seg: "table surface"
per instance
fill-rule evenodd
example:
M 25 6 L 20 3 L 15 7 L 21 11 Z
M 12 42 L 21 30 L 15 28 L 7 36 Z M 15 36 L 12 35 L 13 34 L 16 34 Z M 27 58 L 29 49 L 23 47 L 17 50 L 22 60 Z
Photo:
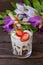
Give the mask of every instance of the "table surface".
M 31 51 L 33 51 L 30 57 L 26 59 L 18 59 L 13 55 L 12 51 L 12 47 L 10 37 L 10 35 L 2 29 L 2 26 L 0 26 L 0 65 L 43 65 L 43 34 L 35 33 L 34 33 L 33 37 L 33 41 L 32 46 L 33 44 L 33 50 Z M 0 12 L 5 11 L 7 9 L 13 9 L 10 5 L 9 1 L 10 2 L 11 1 L 20 2 L 24 0 L 0 0 Z
M 38 33 L 34 33 L 33 38 L 33 44 L 32 42 L 33 47 L 33 51 L 30 57 L 26 59 L 18 59 L 13 55 L 12 51 L 12 47 L 10 37 L 10 35 L 2 29 L 2 26 L 0 26 L 0 65 L 25 65 L 23 64 L 28 65 L 43 65 L 43 35 L 42 35 Z

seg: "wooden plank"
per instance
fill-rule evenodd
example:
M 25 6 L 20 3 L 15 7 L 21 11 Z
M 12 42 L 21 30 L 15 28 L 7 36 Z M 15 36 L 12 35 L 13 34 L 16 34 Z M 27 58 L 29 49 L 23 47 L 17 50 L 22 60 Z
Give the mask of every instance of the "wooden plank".
M 3 43 L 0 43 L 0 48 L 6 48 L 11 49 L 12 47 L 11 43 L 5 43 L 7 42 Z
M 0 48 L 0 58 L 4 56 L 5 58 L 6 56 L 7 54 L 7 56 L 12 55 L 12 50 L 8 48 Z
M 0 65 L 43 65 L 43 59 L 27 59 L 23 60 L 17 59 L 0 59 Z
M 10 52 L 7 48 L 6 52 L 3 48 L 3 50 L 5 53 L 6 54 L 2 53 L 4 54 L 0 54 L 0 58 L 2 59 L 6 58 L 4 59 L 10 59 L 10 58 L 14 59 L 15 58 L 19 58 L 16 56 L 12 54 L 14 53 L 12 53 L 10 49 Z M 33 51 L 32 55 L 28 58 L 32 59 L 36 59 L 34 58 L 38 59 L 39 57 L 39 59 L 43 58 L 43 52 L 37 52 Z

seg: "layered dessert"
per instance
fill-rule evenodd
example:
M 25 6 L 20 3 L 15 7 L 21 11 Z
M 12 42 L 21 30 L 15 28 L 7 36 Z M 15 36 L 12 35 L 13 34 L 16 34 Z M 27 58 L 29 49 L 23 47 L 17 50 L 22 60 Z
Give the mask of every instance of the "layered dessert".
M 13 54 L 23 56 L 21 55 L 25 55 L 31 53 L 32 48 L 31 44 L 32 46 L 32 32 L 28 30 L 23 31 L 19 29 L 16 31 L 11 32 L 11 38 L 13 50 Z

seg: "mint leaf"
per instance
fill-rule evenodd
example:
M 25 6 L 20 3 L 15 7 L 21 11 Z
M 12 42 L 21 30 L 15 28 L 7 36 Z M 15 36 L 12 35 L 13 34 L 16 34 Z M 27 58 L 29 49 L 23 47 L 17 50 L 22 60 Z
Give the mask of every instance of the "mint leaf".
M 33 27 L 32 25 L 31 30 L 32 28 L 33 32 L 37 32 L 38 30 L 38 28 L 37 27 Z
M 24 31 L 25 30 L 30 30 L 30 29 L 34 31 L 32 32 L 37 32 L 38 30 L 38 28 L 37 27 L 33 27 L 31 24 L 27 24 L 21 27 L 23 28 L 20 28 Z

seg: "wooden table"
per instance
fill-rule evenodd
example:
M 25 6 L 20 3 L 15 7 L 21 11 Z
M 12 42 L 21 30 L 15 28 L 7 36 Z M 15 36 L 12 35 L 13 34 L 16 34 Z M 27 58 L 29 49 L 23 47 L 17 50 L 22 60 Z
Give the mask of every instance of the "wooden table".
M 32 46 L 33 44 L 33 50 L 32 54 L 29 58 L 25 59 L 19 59 L 15 58 L 15 57 L 12 52 L 12 49 L 11 42 L 9 34 L 2 29 L 2 26 L 0 26 L 0 65 L 43 65 L 43 34 L 35 33 L 34 33 L 33 37 L 33 41 Z M 15 1 L 20 2 L 24 0 L 0 0 L 0 12 L 5 11 L 7 9 L 13 9 L 10 5 L 10 3 L 8 2 L 13 1 L 17 2 Z
M 15 57 L 12 52 L 12 49 L 11 42 L 9 34 L 2 29 L 2 26 L 0 26 L 0 65 L 25 65 L 23 64 L 28 65 L 43 65 L 43 35 L 39 34 L 40 33 L 35 33 L 33 39 L 33 45 L 32 43 L 33 47 L 33 51 L 32 54 L 29 58 L 25 59 L 19 59 L 15 58 Z

